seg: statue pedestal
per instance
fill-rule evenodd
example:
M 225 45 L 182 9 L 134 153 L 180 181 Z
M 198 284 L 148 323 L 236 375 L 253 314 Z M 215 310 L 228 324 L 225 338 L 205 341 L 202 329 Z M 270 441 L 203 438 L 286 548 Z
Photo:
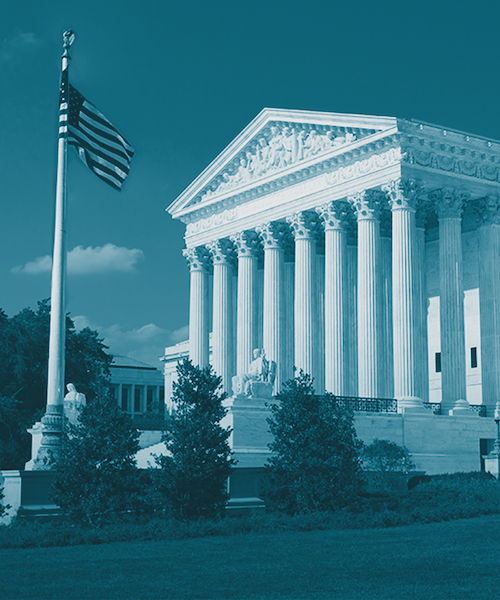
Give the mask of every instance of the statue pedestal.
M 488 455 L 484 456 L 485 470 L 487 473 L 491 473 L 493 475 L 498 479 L 500 478 L 500 454 L 496 453 L 497 452 L 493 452 Z
M 269 454 L 268 444 L 273 440 L 269 430 L 267 419 L 270 415 L 270 411 L 266 404 L 272 404 L 273 398 L 262 398 L 236 395 L 225 400 L 223 404 L 227 410 L 226 415 L 222 421 L 221 425 L 232 430 L 229 442 L 231 447 L 238 462 L 238 467 L 262 467 L 266 461 Z
M 223 403 L 227 412 L 220 425 L 232 430 L 229 442 L 237 462 L 236 467 L 229 479 L 229 486 L 230 500 L 227 507 L 231 512 L 252 509 L 261 509 L 265 506 L 262 497 L 262 490 L 265 485 L 264 466 L 270 454 L 268 446 L 273 438 L 269 431 L 267 420 L 271 413 L 266 404 L 274 403 L 272 397 L 261 398 L 242 395 L 236 395 L 227 399 Z M 262 385 L 269 387 L 264 382 Z
M 41 444 L 43 432 L 43 426 L 41 420 L 33 425 L 33 427 L 27 430 L 32 437 L 32 441 L 31 460 L 25 464 L 25 470 L 28 471 L 34 470 L 34 464 L 38 454 L 39 449 Z

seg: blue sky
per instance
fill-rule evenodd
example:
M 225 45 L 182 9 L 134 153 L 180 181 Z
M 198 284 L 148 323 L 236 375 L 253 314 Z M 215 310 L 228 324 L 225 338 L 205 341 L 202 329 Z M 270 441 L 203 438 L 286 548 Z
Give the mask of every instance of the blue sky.
M 98 330 L 113 351 L 155 364 L 164 347 L 187 337 L 189 274 L 182 255 L 184 227 L 164 210 L 264 107 L 300 109 L 414 118 L 500 140 L 500 44 L 498 37 L 500 5 L 497 1 L 341 1 L 336 0 L 227 2 L 222 0 L 182 2 L 144 0 L 137 2 L 51 0 L 47 3 L 21 0 L 0 7 L 0 305 L 10 316 L 50 295 L 50 258 L 53 240 L 59 75 L 63 29 L 75 30 L 69 80 L 117 126 L 136 150 L 130 176 L 118 193 L 88 171 L 71 148 L 69 157 L 68 228 L 69 266 L 67 308 L 79 327 L 88 324 Z

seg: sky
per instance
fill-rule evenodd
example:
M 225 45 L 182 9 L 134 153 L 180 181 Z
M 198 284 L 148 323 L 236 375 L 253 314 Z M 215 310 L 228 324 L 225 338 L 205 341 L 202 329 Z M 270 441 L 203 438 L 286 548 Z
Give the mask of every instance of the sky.
M 67 308 L 77 327 L 95 328 L 114 354 L 123 354 L 159 367 L 164 348 L 188 338 L 189 272 L 182 254 L 184 226 L 164 211 L 264 107 L 412 118 L 500 140 L 500 42 L 498 34 L 500 3 L 496 0 L 416 0 L 361 0 L 173 1 L 51 0 L 47 2 L 20 0 L 0 6 L 0 307 L 10 316 L 50 296 L 50 273 L 54 223 L 59 82 L 63 31 L 72 28 L 77 36 L 71 50 L 70 82 L 119 129 L 135 149 L 130 175 L 119 193 L 89 171 L 71 148 L 68 161 L 68 253 Z

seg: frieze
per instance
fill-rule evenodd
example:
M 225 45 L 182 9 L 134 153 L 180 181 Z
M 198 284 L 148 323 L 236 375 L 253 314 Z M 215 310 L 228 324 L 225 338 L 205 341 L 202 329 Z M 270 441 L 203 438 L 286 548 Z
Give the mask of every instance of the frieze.
M 440 144 L 438 148 L 436 143 L 420 139 L 411 138 L 412 143 L 418 143 L 431 149 L 427 150 L 409 146 L 405 147 L 404 161 L 409 164 L 413 164 L 434 169 L 486 180 L 492 182 L 500 182 L 500 169 L 492 163 L 496 163 L 500 162 L 500 158 L 496 155 L 487 154 L 453 146 Z M 448 151 L 451 155 L 440 154 L 434 150 Z
M 223 225 L 235 220 L 237 217 L 238 211 L 237 207 L 225 210 L 220 213 L 216 213 L 206 218 L 200 219 L 196 222 L 188 223 L 186 227 L 186 236 L 189 236 L 197 234 L 203 231 Z
M 358 177 L 388 166 L 399 163 L 404 157 L 400 148 L 392 148 L 386 152 L 374 155 L 367 159 L 355 162 L 352 165 L 344 166 L 326 175 L 326 180 L 329 185 L 335 185 Z
M 290 126 L 285 123 L 275 122 L 262 135 L 242 152 L 238 156 L 229 167 L 227 171 L 219 176 L 201 195 L 201 201 L 248 184 L 258 179 L 297 163 L 325 153 L 338 147 L 354 142 L 357 138 L 353 133 L 345 132 L 342 136 L 333 128 L 310 129 L 300 124 Z

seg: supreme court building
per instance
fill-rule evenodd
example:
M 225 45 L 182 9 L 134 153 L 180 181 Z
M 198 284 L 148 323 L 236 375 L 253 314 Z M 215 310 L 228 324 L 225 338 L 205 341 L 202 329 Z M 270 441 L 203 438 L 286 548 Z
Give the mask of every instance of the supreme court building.
M 275 393 L 299 369 L 313 376 L 316 391 L 366 399 L 395 399 L 392 421 L 362 421 L 363 414 L 356 417 L 358 433 L 366 429 L 365 438 L 390 438 L 411 445 L 407 438 L 390 433 L 403 428 L 405 417 L 415 423 L 415 440 L 428 430 L 428 445 L 436 437 L 435 422 L 448 423 L 452 431 L 459 416 L 456 434 L 464 440 L 469 435 L 479 461 L 479 443 L 495 437 L 493 415 L 496 402 L 500 400 L 500 142 L 416 121 L 384 117 L 287 110 L 264 109 L 167 209 L 170 214 L 186 224 L 184 253 L 190 268 L 189 344 L 182 346 L 196 365 L 213 365 L 230 396 L 232 376 L 247 372 L 255 348 L 264 348 L 267 358 L 276 363 Z M 415 454 L 443 454 L 428 446 Z M 425 469 L 438 469 L 438 462 L 425 462 Z

